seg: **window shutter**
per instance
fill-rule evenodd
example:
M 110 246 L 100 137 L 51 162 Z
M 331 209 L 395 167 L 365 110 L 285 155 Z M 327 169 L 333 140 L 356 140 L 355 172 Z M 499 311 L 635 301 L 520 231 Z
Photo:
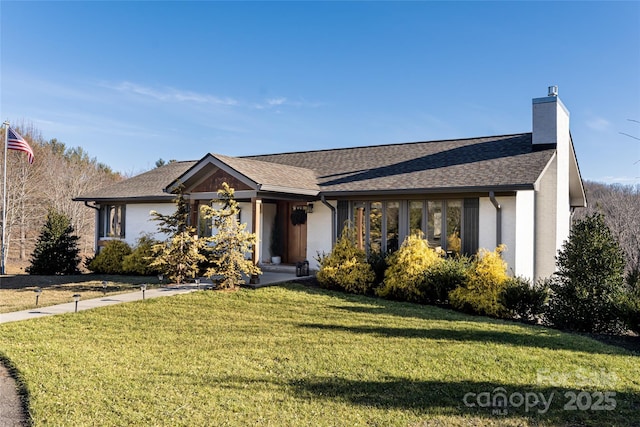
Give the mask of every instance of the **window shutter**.
M 337 201 L 337 211 L 336 234 L 336 238 L 339 238 L 345 225 L 349 219 L 349 201 Z
M 463 216 L 462 251 L 464 255 L 473 255 L 478 251 L 479 239 L 479 198 L 471 198 L 469 199 L 464 199 Z

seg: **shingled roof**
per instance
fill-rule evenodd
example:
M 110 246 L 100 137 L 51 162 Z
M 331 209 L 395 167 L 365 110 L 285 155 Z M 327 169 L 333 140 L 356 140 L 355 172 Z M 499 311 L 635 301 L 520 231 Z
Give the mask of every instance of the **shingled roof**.
M 293 165 L 314 170 L 318 179 L 317 183 L 321 191 L 326 194 L 397 191 L 470 191 L 474 189 L 506 189 L 531 188 L 555 152 L 555 146 L 534 149 L 532 145 L 532 133 L 463 139 L 409 143 L 254 156 L 248 158 L 273 163 L 276 168 L 280 165 Z
M 279 164 L 275 167 L 273 162 L 264 161 L 245 157 L 232 157 L 215 154 L 213 156 L 226 164 L 233 169 L 260 185 L 267 186 L 284 188 L 288 187 L 302 189 L 319 191 L 318 181 L 315 171 L 309 168 L 299 167 L 294 164 Z
M 196 161 L 176 161 L 164 165 L 128 179 L 113 184 L 75 198 L 76 201 L 102 201 L 130 199 L 161 200 L 172 200 L 176 197 L 163 191 L 168 185 L 187 170 L 197 163 Z
M 533 148 L 531 133 L 471 138 L 358 147 L 252 156 L 234 157 L 212 154 L 198 161 L 174 162 L 94 192 L 83 195 L 74 200 L 107 200 L 144 198 L 152 200 L 171 199 L 171 195 L 162 190 L 195 169 L 210 156 L 257 184 L 257 188 L 263 191 L 280 191 L 284 188 L 301 189 L 329 195 L 396 192 L 462 192 L 532 188 L 555 152 L 555 145 Z

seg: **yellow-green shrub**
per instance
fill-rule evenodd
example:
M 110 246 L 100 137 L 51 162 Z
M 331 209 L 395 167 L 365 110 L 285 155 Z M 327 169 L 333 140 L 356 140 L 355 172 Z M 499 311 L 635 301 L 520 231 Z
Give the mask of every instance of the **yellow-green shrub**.
M 458 287 L 449 293 L 449 301 L 454 308 L 469 313 L 497 317 L 503 317 L 507 313 L 501 302 L 500 297 L 507 284 L 507 265 L 500 255 L 506 249 L 505 245 L 501 245 L 491 252 L 485 249 L 480 249 L 469 271 L 467 281 L 464 286 Z
M 383 285 L 376 292 L 378 296 L 406 301 L 422 301 L 419 285 L 428 270 L 439 263 L 443 262 L 443 258 L 433 249 L 429 247 L 428 242 L 419 234 L 408 236 L 397 251 L 391 255 L 388 262 L 389 266 L 385 272 Z
M 374 285 L 375 275 L 367 260 L 365 251 L 358 248 L 355 242 L 355 232 L 350 227 L 345 227 L 340 238 L 329 255 L 321 256 L 319 260 L 320 268 L 316 276 L 320 286 L 331 289 L 337 289 L 344 290 L 348 292 L 364 294 L 369 293 Z

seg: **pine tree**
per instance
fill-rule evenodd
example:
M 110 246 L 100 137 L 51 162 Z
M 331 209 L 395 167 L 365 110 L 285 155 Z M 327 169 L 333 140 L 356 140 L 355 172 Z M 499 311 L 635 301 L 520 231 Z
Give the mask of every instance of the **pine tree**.
M 212 258 L 210 260 L 211 265 L 205 274 L 209 276 L 221 276 L 220 287 L 224 289 L 230 289 L 245 283 L 242 277 L 243 273 L 249 276 L 261 274 L 260 270 L 251 259 L 246 259 L 246 254 L 250 253 L 257 240 L 257 235 L 246 231 L 246 224 L 239 222 L 238 217 L 240 210 L 234 196 L 234 190 L 224 183 L 218 192 L 219 200 L 222 207 L 218 209 L 211 207 L 204 208 L 206 211 L 205 216 L 212 219 L 216 233 L 211 239 Z
M 26 269 L 27 273 L 37 275 L 46 275 L 75 274 L 79 273 L 78 266 L 80 262 L 78 243 L 79 237 L 73 234 L 74 229 L 68 216 L 55 210 L 51 207 L 48 212 L 46 221 L 41 231 L 31 258 L 31 265 Z
M 187 277 L 194 278 L 198 272 L 200 263 L 204 262 L 206 258 L 203 254 L 208 244 L 208 238 L 198 238 L 195 228 L 189 225 L 189 206 L 181 190 L 175 199 L 176 209 L 172 215 L 164 215 L 154 211 L 150 212 L 154 220 L 159 222 L 158 230 L 168 236 L 167 240 L 158 243 L 153 246 L 155 258 L 149 266 L 157 269 L 169 278 L 179 284 L 184 282 Z

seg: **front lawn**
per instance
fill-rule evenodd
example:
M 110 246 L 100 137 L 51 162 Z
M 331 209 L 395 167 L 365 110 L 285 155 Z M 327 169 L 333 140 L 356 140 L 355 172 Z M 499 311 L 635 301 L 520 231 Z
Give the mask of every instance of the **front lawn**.
M 0 325 L 0 355 L 11 362 L 24 382 L 35 425 L 292 426 L 565 425 L 637 425 L 640 411 L 640 359 L 626 350 L 555 330 L 469 316 L 436 308 L 342 294 L 296 285 L 233 292 L 201 291 L 186 295 L 135 302 L 71 314 Z M 503 392 L 509 407 L 486 407 L 487 402 L 499 401 Z M 550 409 L 546 412 L 542 402 L 551 399 Z

